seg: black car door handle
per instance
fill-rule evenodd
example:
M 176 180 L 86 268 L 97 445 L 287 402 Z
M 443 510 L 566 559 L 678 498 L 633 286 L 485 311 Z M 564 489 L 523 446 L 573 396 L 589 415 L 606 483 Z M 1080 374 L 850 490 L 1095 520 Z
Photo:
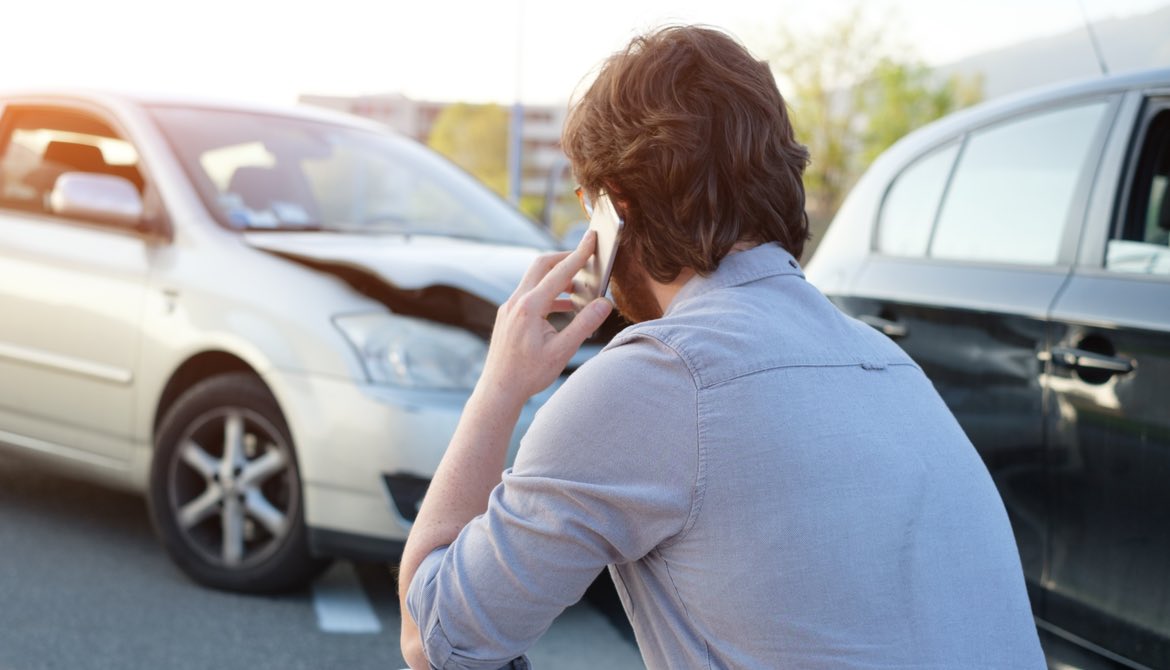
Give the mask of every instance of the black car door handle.
M 860 315 L 859 320 L 868 325 L 878 330 L 892 339 L 896 339 L 904 337 L 908 334 L 908 329 L 906 325 L 874 315 Z
M 1054 348 L 1051 357 L 1054 364 L 1069 368 L 1107 372 L 1113 374 L 1125 374 L 1133 371 L 1135 366 L 1131 359 L 1092 352 L 1074 348 Z

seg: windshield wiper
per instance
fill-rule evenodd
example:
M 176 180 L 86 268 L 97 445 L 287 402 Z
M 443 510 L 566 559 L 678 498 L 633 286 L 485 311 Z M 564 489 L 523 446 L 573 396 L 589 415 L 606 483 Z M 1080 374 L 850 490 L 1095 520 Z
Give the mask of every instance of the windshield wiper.
M 388 214 L 383 214 L 364 218 L 356 222 L 344 222 L 339 224 L 349 229 L 363 229 L 382 225 L 391 224 L 398 226 L 409 226 L 412 221 L 400 215 Z
M 317 223 L 311 224 L 286 224 L 267 226 L 269 225 L 250 225 L 240 229 L 247 232 L 340 232 L 334 228 Z

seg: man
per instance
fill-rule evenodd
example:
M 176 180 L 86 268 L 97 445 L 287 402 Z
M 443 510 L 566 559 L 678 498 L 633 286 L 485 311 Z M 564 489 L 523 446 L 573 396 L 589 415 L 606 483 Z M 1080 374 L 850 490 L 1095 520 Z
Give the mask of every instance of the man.
M 649 668 L 1044 668 L 1010 525 L 987 470 L 922 371 L 891 341 L 840 313 L 804 279 L 797 261 L 807 235 L 801 174 L 807 162 L 769 69 L 723 32 L 697 27 L 672 27 L 638 38 L 608 61 L 568 118 L 562 143 L 586 194 L 612 193 L 624 221 L 612 285 L 617 308 L 634 324 L 565 382 L 539 413 L 522 442 L 513 468 L 500 478 L 506 447 L 523 401 L 555 380 L 576 348 L 610 312 L 604 299 L 591 304 L 558 334 L 544 317 L 569 308 L 560 295 L 593 248 L 591 235 L 573 253 L 539 259 L 498 315 L 485 369 L 429 491 L 400 563 L 404 654 L 413 667 L 466 668 L 527 667 L 522 655 L 564 608 L 576 601 L 602 568 L 608 565 Z

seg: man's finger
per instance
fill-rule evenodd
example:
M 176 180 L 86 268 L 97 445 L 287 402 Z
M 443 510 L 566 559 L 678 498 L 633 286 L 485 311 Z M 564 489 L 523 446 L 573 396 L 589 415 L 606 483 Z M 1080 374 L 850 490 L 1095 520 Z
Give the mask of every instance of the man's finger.
M 598 298 L 582 309 L 566 327 L 560 331 L 556 338 L 561 346 L 568 350 L 570 355 L 594 332 L 602 325 L 611 312 L 613 307 L 611 303 L 605 298 Z
M 575 309 L 574 305 L 571 299 L 556 299 L 551 306 L 550 313 L 560 313 L 573 312 Z
M 516 293 L 523 293 L 528 291 L 539 284 L 539 283 L 558 263 L 562 261 L 572 253 L 567 251 L 545 254 L 536 258 L 530 266 L 516 289 Z
M 551 300 L 561 293 L 566 285 L 571 285 L 572 279 L 576 272 L 583 268 L 595 249 L 596 233 L 592 231 L 588 231 L 576 248 L 553 266 L 536 285 L 533 290 L 547 299 Z

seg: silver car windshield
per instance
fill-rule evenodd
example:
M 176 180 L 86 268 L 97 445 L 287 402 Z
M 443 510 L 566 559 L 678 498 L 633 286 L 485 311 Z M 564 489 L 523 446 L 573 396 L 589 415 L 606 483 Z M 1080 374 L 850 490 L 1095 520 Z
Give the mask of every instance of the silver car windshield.
M 240 230 L 311 230 L 381 234 L 437 235 L 540 248 L 555 248 L 553 240 L 519 212 L 462 170 L 416 142 L 389 133 L 292 117 L 226 110 L 154 105 L 150 110 L 212 214 L 225 226 Z

